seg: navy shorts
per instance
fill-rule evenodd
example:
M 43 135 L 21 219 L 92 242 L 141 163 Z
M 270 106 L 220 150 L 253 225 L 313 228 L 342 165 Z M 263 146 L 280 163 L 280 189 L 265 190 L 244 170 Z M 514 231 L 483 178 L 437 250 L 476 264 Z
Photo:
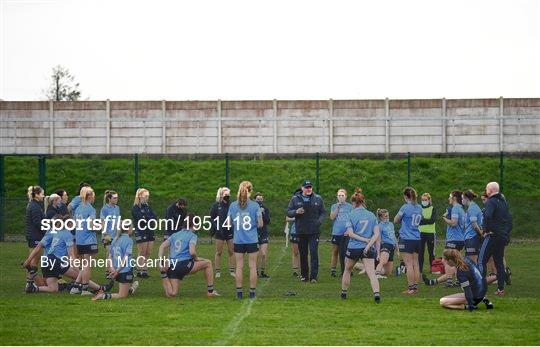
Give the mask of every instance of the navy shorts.
M 81 255 L 90 254 L 97 254 L 98 252 L 98 245 L 96 244 L 91 244 L 89 245 L 77 245 L 77 253 Z
M 455 249 L 459 251 L 461 251 L 464 247 L 464 241 L 446 241 L 445 244 L 445 249 Z
M 241 254 L 248 253 L 254 253 L 259 251 L 259 248 L 257 243 L 245 244 L 236 244 L 235 242 L 234 247 L 234 252 L 237 253 L 243 253 Z
M 345 256 L 348 258 L 356 261 L 362 259 L 374 259 L 375 257 L 375 252 L 371 249 L 366 253 L 368 254 L 364 254 L 364 249 L 366 248 L 356 249 L 352 249 L 348 248 L 345 254 Z
M 41 268 L 42 269 L 43 277 L 46 278 L 58 278 L 62 275 L 69 270 L 70 266 L 68 264 L 66 268 L 61 266 L 67 264 L 61 264 L 64 263 L 60 259 L 55 256 L 51 254 L 47 256 L 47 264 L 46 266 Z
M 477 235 L 472 238 L 465 240 L 464 243 L 465 252 L 466 256 L 477 255 L 478 255 L 480 246 L 481 244 L 480 239 L 478 235 Z
M 155 241 L 154 231 L 150 230 L 141 231 L 137 230 L 135 232 L 135 236 L 136 243 L 141 243 Z
M 387 243 L 382 243 L 381 246 L 380 251 L 383 252 L 387 252 L 389 255 L 388 263 L 389 262 L 393 261 L 394 256 L 395 246 L 391 244 Z
M 121 273 L 119 273 L 115 279 L 118 283 L 133 283 L 133 273 L 131 269 L 129 272 Z
M 268 244 L 268 231 L 264 232 L 258 233 L 258 244 L 260 245 L 264 244 Z
M 410 240 L 400 239 L 399 242 L 399 248 L 400 252 L 407 253 L 419 253 L 420 249 L 420 240 Z
M 334 245 L 340 245 L 344 237 L 343 235 L 332 235 L 331 243 Z
M 167 277 L 171 279 L 176 279 L 181 280 L 187 275 L 190 273 L 195 263 L 193 259 L 186 259 L 188 260 L 180 261 L 176 262 L 173 266 L 168 269 L 167 273 Z
M 216 231 L 215 236 L 216 239 L 218 240 L 227 241 L 233 239 L 233 231 L 231 230 L 227 230 L 223 229 L 223 230 Z

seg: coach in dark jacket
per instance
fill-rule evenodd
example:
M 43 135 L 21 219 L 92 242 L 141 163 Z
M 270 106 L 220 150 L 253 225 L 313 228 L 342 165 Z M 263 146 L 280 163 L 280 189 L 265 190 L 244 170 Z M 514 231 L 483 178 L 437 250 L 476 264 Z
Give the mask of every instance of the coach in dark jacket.
M 298 244 L 301 267 L 301 281 L 307 282 L 308 280 L 314 283 L 317 281 L 318 269 L 319 264 L 318 259 L 318 247 L 320 232 L 320 227 L 325 219 L 326 213 L 323 201 L 321 197 L 312 191 L 312 184 L 310 180 L 304 180 L 302 187 L 302 192 L 295 194 L 291 199 L 287 211 L 287 216 L 295 219 L 296 234 L 299 240 Z M 308 264 L 308 253 L 310 254 L 311 266 L 311 273 Z
M 478 262 L 480 269 L 485 277 L 486 273 L 486 264 L 492 255 L 497 271 L 497 284 L 498 288 L 497 295 L 504 295 L 505 274 L 504 259 L 504 250 L 510 239 L 510 235 L 513 225 L 513 221 L 506 199 L 499 191 L 499 186 L 497 182 L 489 182 L 486 187 L 486 191 L 488 198 L 485 204 L 485 209 L 483 225 L 485 236 L 480 250 Z

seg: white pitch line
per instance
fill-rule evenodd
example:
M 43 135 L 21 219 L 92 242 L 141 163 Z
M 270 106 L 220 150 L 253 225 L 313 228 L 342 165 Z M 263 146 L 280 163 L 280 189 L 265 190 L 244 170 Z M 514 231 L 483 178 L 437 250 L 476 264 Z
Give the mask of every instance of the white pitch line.
M 258 297 L 257 295 L 254 300 L 250 300 L 244 301 L 239 313 L 234 317 L 224 329 L 222 335 L 226 336 L 214 345 L 226 345 L 235 335 L 239 326 L 245 318 L 249 316 L 251 312 L 253 303 Z M 281 264 L 284 256 L 285 256 L 287 248 L 283 247 L 280 255 L 278 261 L 272 270 L 273 274 Z M 258 289 L 258 295 L 262 292 L 264 288 L 271 280 L 271 278 L 263 283 Z

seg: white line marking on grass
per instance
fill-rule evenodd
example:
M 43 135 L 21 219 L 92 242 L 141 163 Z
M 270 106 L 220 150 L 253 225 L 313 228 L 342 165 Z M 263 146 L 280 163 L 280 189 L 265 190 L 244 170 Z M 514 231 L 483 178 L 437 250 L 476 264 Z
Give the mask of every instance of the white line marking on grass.
M 248 300 L 244 302 L 239 312 L 228 324 L 224 329 L 222 333 L 223 338 L 214 345 L 226 345 L 235 335 L 239 326 L 251 313 L 253 302 L 258 299 L 258 295 L 262 292 L 265 286 L 270 282 L 272 277 L 264 282 L 261 286 L 257 288 L 257 297 L 253 300 L 248 299 Z M 272 270 L 272 273 L 276 273 L 276 271 L 281 264 L 284 257 L 288 248 L 283 247 L 280 255 L 278 261 Z

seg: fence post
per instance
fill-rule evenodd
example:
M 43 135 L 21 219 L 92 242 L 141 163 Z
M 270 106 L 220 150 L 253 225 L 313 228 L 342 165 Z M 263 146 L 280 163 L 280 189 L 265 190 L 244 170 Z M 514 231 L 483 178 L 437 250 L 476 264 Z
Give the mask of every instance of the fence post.
M 334 110 L 333 103 L 333 99 L 329 99 L 329 103 L 328 101 L 329 107 L 329 152 L 332 153 L 334 152 L 334 125 L 333 120 Z
M 389 116 L 390 118 L 389 107 L 389 99 L 385 97 L 385 153 L 388 154 L 390 153 L 390 121 Z
M 134 156 L 134 187 L 135 193 L 139 188 L 139 157 L 137 153 L 135 153 Z
M 410 187 L 411 185 L 411 156 L 409 151 L 407 154 L 407 170 L 408 182 L 407 186 Z
M 46 158 L 44 155 L 40 155 L 38 159 L 38 166 L 39 176 L 38 178 L 40 187 L 45 191 L 46 191 Z
M 274 116 L 273 125 L 273 152 L 276 153 L 278 152 L 277 135 L 278 128 L 277 123 L 277 101 L 275 98 L 273 101 L 273 118 Z
M 162 100 L 162 117 L 161 121 L 162 129 L 162 141 L 161 139 L 162 145 L 162 154 L 166 154 L 167 152 L 166 132 L 166 101 L 164 100 Z
M 315 190 L 318 195 L 319 193 L 319 177 L 320 173 L 319 164 L 320 154 L 318 151 L 316 154 L 316 179 L 315 186 L 316 190 Z
M 53 102 L 51 99 L 49 102 L 49 152 L 50 154 L 54 154 L 54 113 Z
M 502 95 L 499 100 L 499 151 L 503 152 L 504 148 L 504 118 L 503 120 L 504 114 L 504 103 Z
M 225 155 L 225 186 L 229 188 L 230 188 L 229 183 L 229 155 L 227 152 Z
M 447 111 L 446 102 L 446 98 L 443 98 L 442 101 L 442 130 L 441 128 L 442 134 L 442 153 L 446 153 L 447 151 L 447 140 L 446 119 Z
M 504 182 L 504 153 L 502 150 L 500 153 L 500 161 L 499 166 L 500 171 L 499 173 L 500 175 L 499 180 L 500 186 L 500 190 L 501 194 L 503 192 Z
M 217 137 L 217 145 L 218 153 L 222 153 L 222 103 L 220 99 L 217 102 L 217 111 L 218 115 L 217 128 L 218 132 Z
M 110 105 L 110 101 L 108 98 L 106 101 L 106 116 L 107 120 L 106 125 L 106 153 L 109 154 L 111 153 L 111 118 Z
M 0 154 L 0 242 L 4 241 L 5 226 L 4 209 L 5 190 L 4 171 L 4 155 Z

